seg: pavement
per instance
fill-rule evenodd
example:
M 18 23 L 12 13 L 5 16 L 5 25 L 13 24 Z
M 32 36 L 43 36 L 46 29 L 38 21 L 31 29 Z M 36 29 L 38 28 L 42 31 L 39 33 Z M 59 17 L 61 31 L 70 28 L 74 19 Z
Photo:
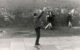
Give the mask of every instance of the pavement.
M 33 38 L 14 38 L 4 39 L 0 39 L 0 50 L 80 50 L 80 36 L 74 36 L 70 37 L 41 37 L 40 42 L 41 45 L 40 46 L 36 46 L 34 45 L 35 41 L 35 37 Z
M 37 46 L 34 45 L 36 37 L 35 36 L 33 37 L 24 37 L 22 33 L 21 35 L 17 34 L 19 35 L 15 34 L 15 36 L 14 33 L 11 32 L 13 32 L 15 32 L 10 30 L 12 29 L 5 29 L 6 30 L 2 32 L 1 30 L 2 33 L 1 34 L 2 39 L 1 37 L 0 40 L 0 50 L 80 50 L 80 33 L 79 35 L 80 31 L 79 33 L 79 27 L 78 29 L 74 31 L 75 30 L 70 30 L 69 32 L 65 31 L 67 32 L 59 30 L 61 31 L 61 33 L 63 32 L 64 34 L 63 36 L 63 34 L 59 34 L 60 32 L 58 31 L 53 32 L 57 34 L 52 34 L 50 30 L 50 32 L 48 31 L 48 35 L 49 33 L 52 35 L 45 37 L 47 36 L 41 36 L 40 40 L 40 44 L 41 45 Z M 16 32 L 18 33 L 22 32 L 21 33 L 26 31 L 22 31 L 18 30 L 21 32 Z M 43 32 L 45 33 L 41 35 L 46 35 L 47 33 Z M 76 33 L 74 34 L 67 34 L 69 33 Z M 13 35 L 14 36 L 12 37 L 10 36 Z M 75 26 L 74 29 L 76 29 Z M 10 35 L 8 34 L 12 33 L 10 34 L 12 35 Z M 25 35 L 27 35 L 27 34 L 23 34 Z M 4 30 L 4 29 L 0 29 L 3 30 Z M 26 32 L 28 33 L 28 31 Z M 16 37 L 17 36 L 19 37 Z

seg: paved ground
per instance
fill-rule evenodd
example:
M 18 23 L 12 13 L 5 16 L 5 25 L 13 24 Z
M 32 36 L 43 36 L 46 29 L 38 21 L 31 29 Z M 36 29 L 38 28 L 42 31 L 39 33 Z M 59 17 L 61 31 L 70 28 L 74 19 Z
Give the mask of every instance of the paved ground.
M 40 42 L 41 45 L 39 46 L 34 46 L 35 38 L 14 38 L 4 39 L 0 39 L 0 50 L 80 50 L 80 37 L 78 36 L 74 36 L 70 37 L 41 37 Z
M 34 46 L 35 40 L 35 34 L 33 30 L 29 30 L 28 32 L 28 30 L 26 31 L 23 29 L 8 29 L 10 28 L 4 29 L 0 29 L 5 31 L 1 32 L 0 36 L 1 34 L 0 39 L 0 50 L 80 50 L 80 33 L 79 35 L 80 31 L 79 27 L 77 27 L 79 28 L 75 27 L 71 29 L 70 30 L 65 28 L 66 29 L 60 29 L 56 31 L 44 30 L 43 29 L 41 33 L 42 33 L 44 34 L 40 34 L 44 36 L 41 36 L 40 43 L 42 45 L 38 46 Z M 26 34 L 26 38 L 25 36 Z M 29 37 L 30 36 L 32 37 Z

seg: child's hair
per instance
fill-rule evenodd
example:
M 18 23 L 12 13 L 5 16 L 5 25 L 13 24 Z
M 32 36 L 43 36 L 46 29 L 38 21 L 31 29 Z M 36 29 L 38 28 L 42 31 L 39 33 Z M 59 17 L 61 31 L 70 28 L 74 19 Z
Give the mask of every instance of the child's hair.
M 34 13 L 34 16 L 37 16 L 37 13 Z

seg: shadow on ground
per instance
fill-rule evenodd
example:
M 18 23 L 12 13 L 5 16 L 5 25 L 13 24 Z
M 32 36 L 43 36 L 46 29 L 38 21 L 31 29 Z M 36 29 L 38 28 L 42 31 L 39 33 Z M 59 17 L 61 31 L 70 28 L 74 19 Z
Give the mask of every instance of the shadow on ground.
M 36 35 L 34 29 L 28 28 L 30 29 L 24 28 L 1 28 L 0 30 L 2 30 L 2 32 L 0 32 L 0 38 L 18 38 L 31 37 L 36 37 Z M 60 28 L 52 30 L 46 30 L 42 29 L 41 32 L 41 36 L 44 37 L 59 37 L 62 36 L 60 37 L 65 36 L 80 36 L 80 29 L 78 28 L 79 29 L 70 28 L 70 29 L 65 27 L 64 28 Z

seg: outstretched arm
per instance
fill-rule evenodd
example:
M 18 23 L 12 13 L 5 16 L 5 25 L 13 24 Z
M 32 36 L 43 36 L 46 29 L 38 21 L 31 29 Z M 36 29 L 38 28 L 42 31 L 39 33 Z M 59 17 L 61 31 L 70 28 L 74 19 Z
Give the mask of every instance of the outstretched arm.
M 44 11 L 42 11 L 38 18 L 38 19 L 41 18 L 42 14 L 43 16 Z
M 38 19 L 41 18 L 41 17 L 46 9 L 46 7 L 44 7 L 41 13 L 38 18 Z

